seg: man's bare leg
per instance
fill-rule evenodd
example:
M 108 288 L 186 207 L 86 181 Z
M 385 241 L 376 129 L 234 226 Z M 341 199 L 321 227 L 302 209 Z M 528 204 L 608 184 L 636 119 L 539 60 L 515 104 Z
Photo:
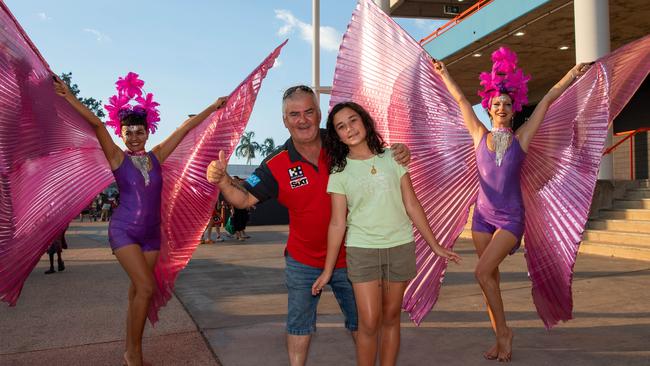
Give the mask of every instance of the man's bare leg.
M 311 335 L 295 335 L 287 334 L 287 348 L 290 364 L 292 366 L 305 366 L 309 349 L 311 337 Z

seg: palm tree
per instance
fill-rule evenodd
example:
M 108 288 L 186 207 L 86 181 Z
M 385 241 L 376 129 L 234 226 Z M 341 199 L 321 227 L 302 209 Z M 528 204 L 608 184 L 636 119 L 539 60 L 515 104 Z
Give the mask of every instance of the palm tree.
M 265 157 L 272 153 L 275 149 L 275 144 L 273 138 L 266 138 L 260 148 L 260 152 L 263 157 Z
M 256 151 L 260 151 L 261 147 L 258 142 L 252 141 L 255 134 L 253 131 L 246 131 L 241 137 L 239 146 L 235 150 L 235 155 L 238 157 L 245 157 L 247 160 L 247 164 L 250 165 L 250 161 L 255 158 Z

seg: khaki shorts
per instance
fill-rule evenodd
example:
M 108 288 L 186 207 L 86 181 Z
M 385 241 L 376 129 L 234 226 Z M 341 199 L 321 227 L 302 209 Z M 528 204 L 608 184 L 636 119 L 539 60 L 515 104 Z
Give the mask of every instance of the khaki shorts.
M 383 279 L 392 282 L 399 282 L 408 281 L 415 277 L 416 271 L 415 241 L 405 244 L 390 248 L 380 249 L 375 249 L 352 247 L 346 247 L 346 256 L 348 272 L 348 277 L 352 283 L 360 283 Z

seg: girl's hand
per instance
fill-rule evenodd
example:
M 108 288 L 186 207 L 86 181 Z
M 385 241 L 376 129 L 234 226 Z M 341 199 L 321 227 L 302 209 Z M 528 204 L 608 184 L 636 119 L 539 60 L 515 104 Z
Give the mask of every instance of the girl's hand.
M 451 250 L 449 250 L 437 244 L 431 248 L 433 249 L 433 250 L 435 254 L 439 256 L 447 259 L 452 261 L 457 264 L 461 264 L 460 263 L 462 259 L 459 255 Z
M 54 75 L 52 75 L 53 80 L 53 84 L 55 91 L 56 94 L 60 96 L 65 98 L 71 94 L 67 86 L 58 76 Z
M 316 280 L 312 286 L 312 296 L 316 296 L 321 293 L 321 292 L 324 287 L 324 286 L 328 284 L 331 278 L 331 274 L 329 274 L 324 271 L 323 272 Z
M 572 79 L 576 79 L 583 75 L 588 71 L 591 66 L 592 63 L 580 63 L 576 65 L 569 71 L 569 74 L 574 78 Z

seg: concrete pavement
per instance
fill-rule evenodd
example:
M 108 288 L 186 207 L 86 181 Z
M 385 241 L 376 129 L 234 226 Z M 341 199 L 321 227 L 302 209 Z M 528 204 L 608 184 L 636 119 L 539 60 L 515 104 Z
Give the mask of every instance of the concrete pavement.
M 284 286 L 282 249 L 287 236 L 286 226 L 249 227 L 252 238 L 245 242 L 230 240 L 212 245 L 201 245 L 176 283 L 176 296 L 162 312 L 160 322 L 155 329 L 147 328 L 144 343 L 146 359 L 158 365 L 287 365 L 284 326 L 287 300 Z M 66 271 L 45 276 L 46 255 L 28 280 L 16 308 L 0 307 L 0 365 L 119 365 L 123 346 L 127 279 L 105 243 L 105 225 L 74 223 L 69 232 L 70 249 L 64 252 Z M 650 365 L 650 262 L 617 259 L 579 254 L 574 281 L 574 320 L 546 332 L 532 305 L 523 252 L 507 258 L 502 267 L 502 290 L 509 323 L 515 332 L 513 362 L 522 365 Z M 460 240 L 456 249 L 464 258 L 463 264 L 450 266 L 438 303 L 419 328 L 413 326 L 404 313 L 402 319 L 402 344 L 398 365 L 489 365 L 480 355 L 494 342 L 481 295 L 472 274 L 476 261 L 470 241 Z M 329 288 L 323 295 L 319 309 L 318 331 L 313 338 L 308 365 L 354 365 L 354 347 L 342 324 L 342 315 Z
M 128 279 L 111 252 L 106 239 L 106 223 L 83 223 L 73 222 L 66 236 L 70 248 L 62 253 L 66 267 L 65 271 L 47 275 L 43 273 L 49 266 L 48 256 L 44 255 L 26 282 L 17 305 L 9 309 L 4 302 L 0 307 L 0 366 L 15 365 L 121 365 L 124 345 Z M 144 346 L 146 359 L 156 365 L 219 365 L 191 318 L 177 299 L 173 298 L 161 313 L 159 322 L 153 330 L 148 323 L 145 333 Z

